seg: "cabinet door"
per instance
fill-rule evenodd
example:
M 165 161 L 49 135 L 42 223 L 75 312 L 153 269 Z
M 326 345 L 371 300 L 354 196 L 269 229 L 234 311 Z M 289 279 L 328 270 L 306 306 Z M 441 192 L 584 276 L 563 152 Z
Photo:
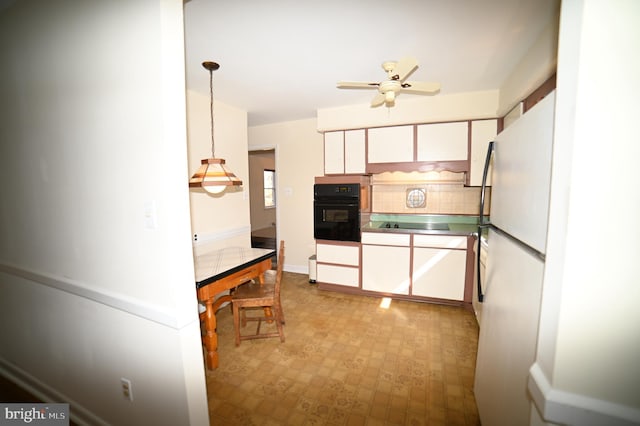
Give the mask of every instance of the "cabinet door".
M 345 151 L 344 146 L 344 131 L 336 131 L 334 132 L 326 132 L 324 135 L 324 174 L 343 174 L 344 172 Z
M 413 251 L 412 290 L 412 295 L 462 301 L 464 297 L 466 266 L 466 251 L 437 248 L 414 247 Z
M 344 162 L 345 160 L 344 172 L 350 174 L 365 174 L 365 132 L 364 128 L 359 130 L 350 130 L 344 132 L 344 151 L 345 155 Z
M 417 156 L 417 161 L 454 161 L 467 160 L 468 156 L 468 122 L 456 122 L 418 125 L 417 130 L 417 147 L 418 151 Z
M 394 127 L 385 127 L 368 129 L 368 163 L 414 162 L 414 126 L 396 126 Z
M 481 120 L 472 122 L 471 139 L 471 149 L 470 178 L 469 185 L 474 186 L 481 186 L 485 160 L 488 145 L 490 141 L 494 140 L 497 133 L 497 119 Z M 490 172 L 487 181 L 487 185 L 491 185 Z
M 410 271 L 410 247 L 404 247 L 384 246 L 370 245 L 362 245 L 362 288 L 365 290 L 387 293 L 409 295 Z

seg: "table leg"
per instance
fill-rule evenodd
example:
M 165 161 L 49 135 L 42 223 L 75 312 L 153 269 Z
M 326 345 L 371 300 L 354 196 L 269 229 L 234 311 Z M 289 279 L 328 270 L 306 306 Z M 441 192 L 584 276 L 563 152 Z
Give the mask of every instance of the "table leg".
M 214 369 L 218 367 L 219 363 L 218 355 L 217 351 L 218 339 L 216 331 L 217 321 L 216 323 L 215 311 L 213 307 L 213 297 L 205 301 L 206 308 L 204 326 L 205 324 L 205 330 L 204 343 L 207 354 L 206 355 L 206 365 L 208 369 Z

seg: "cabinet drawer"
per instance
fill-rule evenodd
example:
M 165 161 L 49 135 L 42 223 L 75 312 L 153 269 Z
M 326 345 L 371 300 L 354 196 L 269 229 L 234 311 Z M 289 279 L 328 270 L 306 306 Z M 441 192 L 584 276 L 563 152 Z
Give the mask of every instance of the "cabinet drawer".
M 316 249 L 316 254 L 317 262 L 339 264 L 344 265 L 359 266 L 360 262 L 360 251 L 358 246 L 331 245 L 327 244 L 317 244 Z
M 437 248 L 460 249 L 467 249 L 467 236 L 454 236 L 432 235 L 414 235 L 413 245 L 416 247 L 430 247 Z
M 353 287 L 359 287 L 359 268 L 355 267 L 339 266 L 334 265 L 318 264 L 317 267 L 317 281 L 322 283 L 335 284 Z
M 386 245 L 395 246 L 410 246 L 410 234 L 402 234 L 382 233 L 366 232 L 362 234 L 362 244 Z

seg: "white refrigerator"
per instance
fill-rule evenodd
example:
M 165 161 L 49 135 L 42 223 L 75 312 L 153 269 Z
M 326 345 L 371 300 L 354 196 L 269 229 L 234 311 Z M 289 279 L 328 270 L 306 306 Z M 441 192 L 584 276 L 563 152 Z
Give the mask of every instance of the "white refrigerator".
M 488 228 L 488 251 L 485 280 L 481 284 L 482 318 L 479 337 L 474 390 L 482 426 L 513 425 L 529 425 L 531 402 L 527 392 L 528 371 L 535 359 L 545 257 L 551 174 L 551 164 L 554 122 L 555 96 L 553 91 L 511 125 L 499 134 L 489 148 L 487 166 L 491 164 L 491 198 L 490 221 L 481 226 Z

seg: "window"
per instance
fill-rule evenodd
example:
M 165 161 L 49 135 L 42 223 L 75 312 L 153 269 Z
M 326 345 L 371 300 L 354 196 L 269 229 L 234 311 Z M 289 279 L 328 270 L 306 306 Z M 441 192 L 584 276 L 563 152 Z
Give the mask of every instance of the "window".
M 275 170 L 265 169 L 263 173 L 264 191 L 264 204 L 265 208 L 276 208 Z

